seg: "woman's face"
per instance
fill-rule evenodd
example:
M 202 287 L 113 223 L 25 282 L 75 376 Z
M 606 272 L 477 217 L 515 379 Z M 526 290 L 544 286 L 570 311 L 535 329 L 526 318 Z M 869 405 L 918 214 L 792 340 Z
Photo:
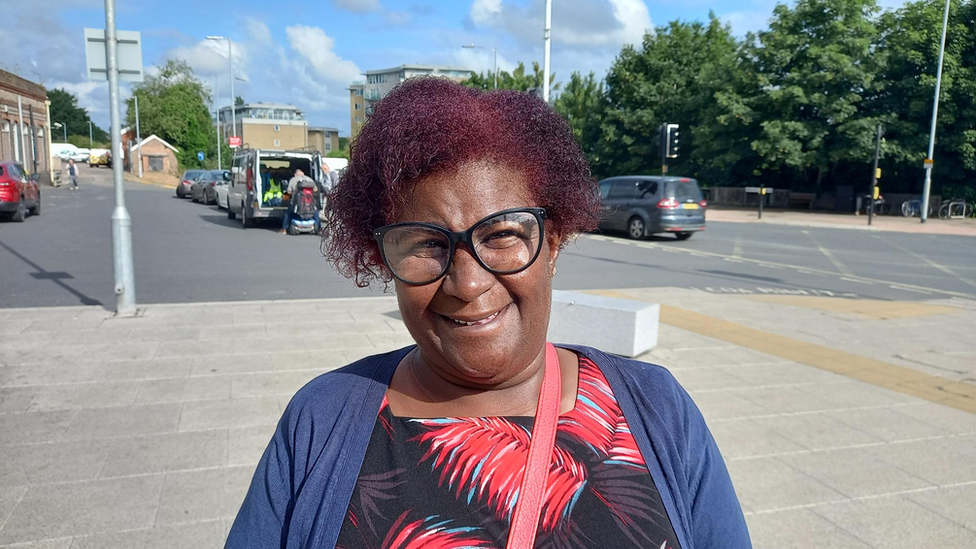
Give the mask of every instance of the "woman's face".
M 459 245 L 447 274 L 435 282 L 421 286 L 409 286 L 397 280 L 396 287 L 399 306 L 405 324 L 419 346 L 426 364 L 447 380 L 459 385 L 474 388 L 504 385 L 520 374 L 542 353 L 548 326 L 551 303 L 551 281 L 559 246 L 559 235 L 546 234 L 539 257 L 524 271 L 508 275 L 496 275 L 482 268 L 465 245 Z M 484 217 L 504 209 L 539 206 L 530 194 L 524 175 L 504 166 L 483 162 L 463 164 L 457 171 L 434 175 L 418 181 L 407 193 L 406 202 L 395 222 L 427 222 L 455 231 L 465 231 Z M 487 320 L 481 324 L 466 325 L 457 321 L 473 322 Z

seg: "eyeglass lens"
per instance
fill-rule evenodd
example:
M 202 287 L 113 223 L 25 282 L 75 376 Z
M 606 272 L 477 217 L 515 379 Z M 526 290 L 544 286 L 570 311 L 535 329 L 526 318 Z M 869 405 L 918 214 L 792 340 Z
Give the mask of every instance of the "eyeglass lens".
M 472 232 L 471 241 L 473 252 L 490 271 L 500 274 L 513 273 L 526 268 L 536 256 L 541 242 L 539 221 L 532 212 L 510 212 L 491 217 L 478 224 Z M 432 228 L 420 226 L 401 226 L 388 231 L 382 239 L 388 265 L 398 277 L 407 282 L 419 284 L 434 281 L 445 273 L 451 260 L 450 253 L 450 238 L 446 233 Z

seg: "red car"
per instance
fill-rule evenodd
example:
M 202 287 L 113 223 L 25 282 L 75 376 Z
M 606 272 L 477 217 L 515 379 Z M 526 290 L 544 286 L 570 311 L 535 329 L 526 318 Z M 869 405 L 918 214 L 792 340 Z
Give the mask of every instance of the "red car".
M 0 214 L 13 221 L 18 222 L 24 221 L 28 215 L 39 215 L 41 207 L 40 189 L 37 183 L 37 174 L 28 176 L 21 164 L 8 161 L 0 162 Z

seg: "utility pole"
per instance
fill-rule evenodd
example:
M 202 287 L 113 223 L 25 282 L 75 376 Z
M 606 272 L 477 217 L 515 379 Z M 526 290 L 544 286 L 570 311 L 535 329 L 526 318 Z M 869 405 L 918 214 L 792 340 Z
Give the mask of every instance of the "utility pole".
M 138 177 L 143 178 L 143 165 L 141 151 L 141 136 L 139 112 L 138 95 L 134 94 L 133 96 L 134 100 L 136 130 L 137 143 Z
M 493 68 L 494 80 L 493 89 L 497 89 L 498 82 L 497 57 L 497 47 L 493 47 Z
M 234 82 L 235 80 L 233 68 L 232 51 L 232 42 L 229 37 L 217 36 L 207 36 L 206 39 L 217 41 L 226 40 L 228 44 L 228 56 L 230 76 L 230 106 L 232 118 L 232 128 L 231 137 L 236 136 L 237 134 L 236 119 L 236 97 L 234 89 Z
M 551 45 L 551 14 L 552 0 L 546 0 L 546 5 L 544 37 L 544 63 L 543 86 L 543 100 L 549 105 L 550 91 L 550 67 Z
M 946 0 L 941 40 L 933 106 L 928 153 L 924 164 L 925 176 L 920 216 L 921 224 L 926 222 L 930 199 L 932 170 L 934 166 L 934 152 L 941 85 L 948 20 L 951 0 Z
M 88 119 L 89 130 L 90 144 L 90 148 L 93 148 L 93 140 L 92 121 Z
M 661 157 L 662 175 L 666 175 L 668 171 L 668 165 L 667 158 L 668 154 L 667 147 L 668 149 L 667 128 L 667 123 L 662 123 L 660 130 L 660 145 Z
M 136 313 L 135 291 L 131 236 L 131 219 L 126 209 L 123 182 L 122 163 L 118 161 L 122 150 L 119 90 L 118 49 L 115 15 L 115 0 L 105 0 L 106 20 L 105 38 L 106 44 L 106 65 L 109 84 L 110 114 L 111 123 L 110 127 L 113 155 L 112 163 L 116 204 L 112 217 L 113 247 L 115 291 L 117 297 L 116 314 L 122 316 L 130 316 Z
M 214 80 L 214 96 L 213 100 L 216 124 L 217 152 L 217 162 L 218 160 L 217 168 L 222 170 L 221 149 L 220 126 L 218 101 L 217 103 L 216 94 L 218 78 L 215 75 Z
M 881 142 L 883 129 L 881 124 L 877 124 L 876 145 L 873 167 L 871 185 L 869 190 L 868 209 L 868 226 L 872 225 L 872 220 L 876 197 L 878 194 L 878 170 Z
M 18 108 L 18 122 L 16 131 L 17 143 L 19 147 L 19 161 L 26 165 L 27 163 L 27 158 L 25 145 L 23 116 L 22 99 L 20 95 L 17 96 Z

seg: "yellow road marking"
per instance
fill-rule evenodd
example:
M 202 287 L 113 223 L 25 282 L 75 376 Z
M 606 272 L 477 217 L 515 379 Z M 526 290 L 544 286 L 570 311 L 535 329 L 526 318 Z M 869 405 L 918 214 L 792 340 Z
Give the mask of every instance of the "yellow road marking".
M 857 380 L 960 410 L 976 414 L 976 386 L 925 373 L 909 368 L 892 364 L 761 330 L 668 305 L 661 304 L 659 320 L 669 325 L 708 337 Z M 640 299 L 623 291 L 611 290 L 592 290 L 587 293 L 630 299 Z
M 777 303 L 790 306 L 809 308 L 832 312 L 858 314 L 867 317 L 882 320 L 953 314 L 960 312 L 959 308 L 915 302 L 895 302 L 861 299 L 840 299 L 818 296 L 764 295 L 750 295 L 746 298 L 753 300 Z

